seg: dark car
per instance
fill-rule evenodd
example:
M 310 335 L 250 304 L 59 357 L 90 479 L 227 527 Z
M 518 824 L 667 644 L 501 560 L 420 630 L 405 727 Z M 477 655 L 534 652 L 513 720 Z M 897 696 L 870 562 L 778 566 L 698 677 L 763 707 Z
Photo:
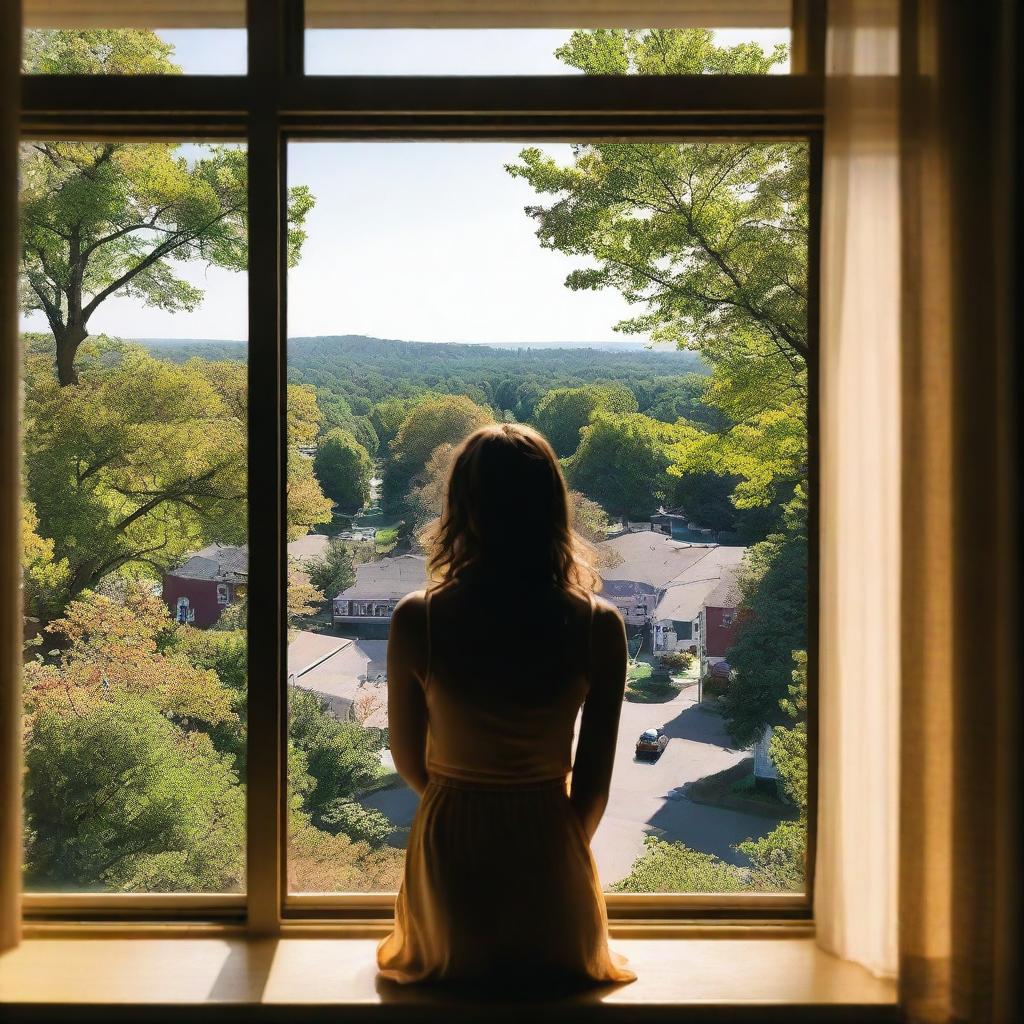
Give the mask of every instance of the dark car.
M 646 758 L 657 760 L 668 744 L 668 739 L 662 728 L 650 728 L 642 732 L 636 744 L 635 753 L 637 759 Z

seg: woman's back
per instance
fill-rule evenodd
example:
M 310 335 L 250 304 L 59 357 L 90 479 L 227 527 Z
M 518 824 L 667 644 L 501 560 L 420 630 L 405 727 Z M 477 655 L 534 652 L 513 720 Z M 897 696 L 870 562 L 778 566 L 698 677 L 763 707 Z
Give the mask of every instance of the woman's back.
M 396 901 L 394 930 L 377 947 L 381 974 L 399 981 L 503 978 L 520 988 L 532 979 L 577 977 L 597 981 L 628 981 L 635 976 L 607 946 L 604 902 L 589 843 L 607 801 L 626 671 L 625 626 L 613 607 L 589 593 L 598 584 L 585 543 L 573 533 L 567 493 L 555 451 L 535 430 L 516 424 L 495 424 L 476 431 L 455 451 L 442 515 L 427 538 L 431 588 L 400 600 L 391 619 L 388 649 L 389 733 L 394 766 L 421 798 L 409 835 L 403 881 Z M 582 705 L 580 733 L 573 760 L 573 729 Z
M 552 588 L 547 592 L 517 593 L 514 588 L 502 590 L 463 583 L 440 588 L 425 596 L 428 652 L 424 686 L 428 718 L 426 760 L 429 773 L 469 781 L 496 783 L 513 780 L 524 783 L 566 778 L 570 771 L 573 727 L 588 690 L 594 599 Z

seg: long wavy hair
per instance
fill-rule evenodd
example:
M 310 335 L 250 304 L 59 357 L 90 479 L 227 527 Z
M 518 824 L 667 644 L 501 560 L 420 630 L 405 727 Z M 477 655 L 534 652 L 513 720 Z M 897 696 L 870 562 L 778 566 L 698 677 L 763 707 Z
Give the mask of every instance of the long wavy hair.
M 520 424 L 493 424 L 477 429 L 456 448 L 446 486 L 441 517 L 425 529 L 422 539 L 428 553 L 428 568 L 432 586 L 482 577 L 529 587 L 553 586 L 570 591 L 597 591 L 602 583 L 594 567 L 594 549 L 573 529 L 573 513 L 558 459 L 548 441 L 534 429 Z

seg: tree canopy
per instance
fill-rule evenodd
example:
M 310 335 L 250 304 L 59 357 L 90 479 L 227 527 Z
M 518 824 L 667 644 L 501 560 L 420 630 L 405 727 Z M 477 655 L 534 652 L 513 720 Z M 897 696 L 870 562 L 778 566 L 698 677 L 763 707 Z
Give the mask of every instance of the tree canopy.
M 651 514 L 664 499 L 669 461 L 665 446 L 674 436 L 674 429 L 640 414 L 619 415 L 598 411 L 583 430 L 577 451 L 564 463 L 569 485 L 581 491 L 616 516 L 638 518 Z
M 21 252 L 23 308 L 44 313 L 54 339 L 57 377 L 62 386 L 77 383 L 76 353 L 89 334 L 89 322 L 107 297 L 125 294 L 144 304 L 171 311 L 195 309 L 204 293 L 175 271 L 174 261 L 193 260 L 235 271 L 247 268 L 247 157 L 243 148 L 230 145 L 207 146 L 200 157 L 181 156 L 179 143 L 33 141 L 23 145 L 21 164 Z M 176 73 L 180 70 L 169 60 L 170 48 L 153 33 L 138 31 L 59 32 L 28 33 L 25 61 L 29 71 L 60 69 L 59 73 Z M 288 264 L 295 265 L 305 236 L 301 227 L 314 201 L 309 189 L 298 185 L 289 190 Z
M 572 289 L 614 289 L 642 311 L 616 328 L 699 351 L 713 371 L 704 402 L 720 410 L 734 426 L 722 433 L 705 435 L 695 452 L 685 447 L 676 452 L 676 462 L 690 469 L 735 473 L 749 481 L 737 493 L 746 504 L 768 504 L 777 499 L 776 486 L 793 487 L 806 467 L 807 251 L 808 233 L 807 150 L 803 143 L 599 143 L 573 146 L 573 160 L 566 166 L 536 147 L 525 149 L 507 171 L 527 181 L 548 203 L 529 207 L 541 246 L 586 259 L 591 266 L 571 272 L 565 283 Z M 755 44 L 717 48 L 706 30 L 578 31 L 557 53 L 562 60 L 587 73 L 698 74 L 713 68 L 720 73 L 765 73 L 785 55 L 785 49 L 766 54 Z
M 366 503 L 369 497 L 373 463 L 366 449 L 347 431 L 337 428 L 330 431 L 319 443 L 313 465 L 316 476 L 326 495 L 342 509 L 348 511 L 356 511 Z
M 404 494 L 413 478 L 423 473 L 431 454 L 442 444 L 456 445 L 476 429 L 494 421 L 490 411 L 462 395 L 426 396 L 410 408 L 390 445 L 390 456 L 385 466 L 384 485 L 385 497 L 392 501 Z
M 584 387 L 552 389 L 538 402 L 533 411 L 533 423 L 548 440 L 559 457 L 564 458 L 574 454 L 579 443 L 581 430 L 589 423 L 592 416 L 598 410 L 619 414 L 637 413 L 639 407 L 635 396 L 631 390 L 621 385 L 588 385 Z

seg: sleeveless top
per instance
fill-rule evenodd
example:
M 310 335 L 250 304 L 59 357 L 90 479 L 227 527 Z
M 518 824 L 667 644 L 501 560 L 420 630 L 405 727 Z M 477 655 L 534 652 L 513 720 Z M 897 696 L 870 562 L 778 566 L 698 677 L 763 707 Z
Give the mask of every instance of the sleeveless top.
M 590 594 L 586 641 L 587 664 L 563 685 L 534 689 L 525 700 L 522 693 L 509 693 L 507 687 L 457 678 L 433 665 L 430 607 L 432 592 L 427 590 L 425 604 L 427 639 L 426 667 L 423 680 L 428 718 L 426 760 L 427 774 L 487 786 L 518 785 L 565 781 L 571 770 L 573 736 L 576 719 L 589 687 L 589 663 L 595 602 Z

